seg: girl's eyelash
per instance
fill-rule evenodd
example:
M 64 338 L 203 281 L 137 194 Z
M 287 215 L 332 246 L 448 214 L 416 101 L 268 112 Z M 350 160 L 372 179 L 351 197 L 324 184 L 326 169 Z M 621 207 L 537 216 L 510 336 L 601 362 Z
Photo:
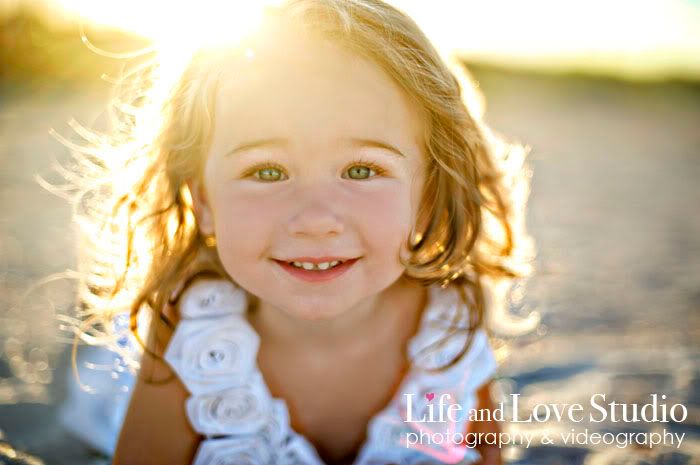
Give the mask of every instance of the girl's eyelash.
M 255 165 L 249 169 L 244 173 L 244 177 L 248 177 L 252 176 L 257 172 L 266 169 L 270 169 L 270 168 L 279 170 L 284 172 L 284 168 L 280 165 L 274 162 L 270 161 L 265 161 L 256 165 Z
M 284 171 L 284 167 L 279 164 L 272 161 L 264 161 L 250 168 L 244 175 L 244 177 L 252 176 L 260 170 L 269 169 L 276 169 L 280 171 Z M 359 159 L 354 161 L 346 167 L 346 170 L 351 167 L 358 165 L 367 167 L 375 171 L 377 176 L 386 175 L 387 170 L 368 160 L 363 159 Z
M 368 160 L 362 159 L 357 159 L 345 168 L 347 169 L 351 167 L 357 165 L 365 166 L 371 169 L 376 172 L 377 176 L 385 175 L 388 172 L 384 168 Z

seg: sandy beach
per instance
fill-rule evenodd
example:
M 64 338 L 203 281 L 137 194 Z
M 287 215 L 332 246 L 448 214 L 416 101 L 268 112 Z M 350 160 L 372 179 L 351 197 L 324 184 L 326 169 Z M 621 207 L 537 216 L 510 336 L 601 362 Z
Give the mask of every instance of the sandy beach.
M 646 404 L 651 393 L 665 394 L 667 404 L 683 404 L 688 416 L 683 422 L 649 423 L 555 421 L 509 424 L 508 431 L 530 434 L 531 446 L 508 445 L 503 450 L 508 463 L 520 465 L 683 465 L 700 463 L 700 186 L 700 86 L 683 83 L 632 83 L 602 78 L 529 74 L 474 67 L 473 71 L 487 100 L 486 120 L 500 133 L 531 146 L 530 164 L 533 174 L 527 226 L 538 244 L 537 271 L 512 309 L 517 314 L 535 310 L 543 316 L 538 332 L 512 343 L 515 350 L 499 369 L 498 388 L 504 398 L 516 392 L 523 412 L 540 403 L 590 404 L 591 395 L 604 392 L 607 401 Z M 4 81 L 0 86 L 0 274 L 0 429 L 9 443 L 51 465 L 108 464 L 109 458 L 69 431 L 61 422 L 58 411 L 70 392 L 69 334 L 59 329 L 57 314 L 72 314 L 71 281 L 53 283 L 21 300 L 29 286 L 44 277 L 75 267 L 76 253 L 68 203 L 38 186 L 35 175 L 58 180 L 51 170 L 52 159 L 67 160 L 68 152 L 47 133 L 50 127 L 67 136 L 69 118 L 91 126 L 106 102 L 107 84 L 61 85 Z M 663 433 L 683 435 L 683 441 L 646 447 L 642 444 L 592 444 L 591 433 Z M 584 443 L 566 444 L 555 436 L 573 431 L 588 431 Z M 112 366 L 102 370 L 103 380 L 112 379 Z M 545 435 L 556 437 L 552 444 L 542 444 Z

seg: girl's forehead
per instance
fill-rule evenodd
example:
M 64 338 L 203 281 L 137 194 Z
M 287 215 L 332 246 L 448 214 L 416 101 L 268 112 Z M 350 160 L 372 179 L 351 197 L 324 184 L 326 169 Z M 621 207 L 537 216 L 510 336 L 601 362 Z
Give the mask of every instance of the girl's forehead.
M 216 127 L 229 127 L 229 137 L 254 138 L 307 136 L 312 137 L 383 137 L 397 143 L 419 147 L 424 125 L 418 107 L 392 78 L 376 63 L 335 42 L 309 32 L 292 30 L 278 32 L 264 40 L 252 41 L 229 55 L 223 64 L 216 100 Z

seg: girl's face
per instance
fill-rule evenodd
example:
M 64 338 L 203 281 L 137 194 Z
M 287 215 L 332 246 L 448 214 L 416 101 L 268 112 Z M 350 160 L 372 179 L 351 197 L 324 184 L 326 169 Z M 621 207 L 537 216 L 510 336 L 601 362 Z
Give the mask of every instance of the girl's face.
M 231 278 L 253 295 L 293 317 L 310 320 L 335 318 L 386 289 L 404 273 L 398 256 L 408 254 L 403 244 L 409 237 L 416 219 L 423 183 L 422 122 L 416 107 L 379 66 L 334 44 L 304 32 L 277 32 L 278 41 L 262 40 L 239 56 L 230 58 L 216 100 L 216 125 L 203 173 L 204 188 L 195 183 L 193 195 L 201 232 L 216 235 L 219 257 Z M 287 262 L 328 262 L 348 260 L 336 268 L 323 271 L 298 269 Z

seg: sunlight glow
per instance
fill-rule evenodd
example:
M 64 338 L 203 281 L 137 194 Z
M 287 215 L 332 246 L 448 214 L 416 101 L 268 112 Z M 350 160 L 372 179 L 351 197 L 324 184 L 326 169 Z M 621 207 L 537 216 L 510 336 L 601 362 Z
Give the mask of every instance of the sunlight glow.
M 513 0 L 432 0 L 388 0 L 414 18 L 441 50 L 454 52 L 473 61 L 490 62 L 498 65 L 555 69 L 572 69 L 600 70 L 627 75 L 642 75 L 668 71 L 674 74 L 700 75 L 700 2 L 693 0 L 650 0 L 641 2 L 634 0 L 595 0 L 581 1 L 535 0 L 524 2 Z M 209 43 L 246 35 L 256 28 L 263 7 L 272 2 L 264 0 L 235 0 L 224 2 L 211 0 L 171 2 L 160 0 L 49 0 L 71 13 L 79 15 L 93 24 L 116 27 L 147 37 L 177 50 L 188 50 L 194 41 Z
M 448 49 L 470 60 L 507 66 L 557 70 L 577 70 L 598 71 L 632 77 L 652 77 L 656 73 L 670 72 L 676 75 L 700 76 L 700 2 L 693 0 L 592 0 L 582 1 L 532 0 L 525 2 L 514 0 L 465 0 L 457 2 L 450 0 L 392 0 L 395 4 L 411 15 L 441 49 Z
M 118 2 L 105 0 L 58 0 L 59 4 L 70 13 L 76 14 L 89 23 L 100 26 L 114 27 L 137 34 L 152 40 L 161 47 L 179 50 L 186 52 L 197 46 L 219 44 L 245 36 L 255 31 L 260 22 L 264 7 L 277 2 L 270 0 L 260 1 L 245 1 L 239 0 L 224 2 L 212 0 L 173 2 L 162 0 L 122 0 Z

